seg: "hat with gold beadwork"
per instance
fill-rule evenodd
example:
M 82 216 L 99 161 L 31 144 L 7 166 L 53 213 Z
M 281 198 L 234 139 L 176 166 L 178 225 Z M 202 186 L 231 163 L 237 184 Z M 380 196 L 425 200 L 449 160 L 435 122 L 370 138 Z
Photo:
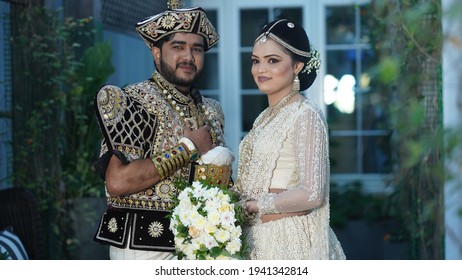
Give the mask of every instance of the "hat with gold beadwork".
M 163 38 L 171 34 L 182 32 L 198 34 L 205 39 L 205 51 L 206 51 L 215 45 L 219 41 L 219 36 L 216 31 L 215 28 L 208 19 L 206 14 L 202 8 L 199 7 L 180 9 L 181 1 L 169 0 L 168 3 L 169 8 L 165 11 L 159 14 L 147 18 L 136 24 L 136 29 L 150 49 L 154 46 Z

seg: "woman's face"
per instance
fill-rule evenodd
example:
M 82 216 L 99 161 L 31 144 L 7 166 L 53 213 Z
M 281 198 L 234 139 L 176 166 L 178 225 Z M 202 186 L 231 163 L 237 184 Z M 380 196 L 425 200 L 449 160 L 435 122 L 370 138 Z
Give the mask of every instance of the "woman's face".
M 252 65 L 251 72 L 256 83 L 260 91 L 268 95 L 284 96 L 292 91 L 292 86 L 295 75 L 295 69 L 290 55 L 283 51 L 283 47 L 272 39 L 268 38 L 266 42 L 264 43 L 257 42 L 254 46 L 252 56 Z

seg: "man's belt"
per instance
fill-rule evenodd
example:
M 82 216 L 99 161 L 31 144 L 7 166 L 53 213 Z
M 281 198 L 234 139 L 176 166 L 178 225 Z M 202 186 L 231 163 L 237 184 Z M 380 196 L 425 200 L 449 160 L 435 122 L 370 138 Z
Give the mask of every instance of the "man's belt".
M 126 248 L 128 243 L 129 248 L 141 250 L 162 251 L 175 251 L 173 233 L 169 230 L 170 220 L 165 216 L 171 212 L 167 211 L 117 208 L 109 206 L 102 217 L 97 231 L 94 238 L 95 241 L 121 248 Z M 127 239 L 130 235 L 130 241 Z

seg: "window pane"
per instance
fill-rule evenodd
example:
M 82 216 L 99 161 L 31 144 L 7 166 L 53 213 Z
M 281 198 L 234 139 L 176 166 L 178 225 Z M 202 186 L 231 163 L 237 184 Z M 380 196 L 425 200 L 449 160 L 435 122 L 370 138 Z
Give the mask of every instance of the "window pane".
M 267 96 L 261 93 L 256 95 L 242 95 L 242 116 L 243 124 L 242 122 L 243 131 L 246 132 L 250 131 L 255 120 L 262 111 L 268 107 Z
M 328 51 L 326 60 L 327 62 L 327 73 L 324 79 L 324 100 L 327 106 L 328 112 L 328 120 L 333 129 L 344 129 L 355 130 L 357 129 L 356 122 L 357 113 L 356 106 L 356 85 L 357 83 L 355 75 L 356 71 L 356 51 L 352 49 L 353 50 Z
M 372 50 L 368 49 L 366 49 L 361 51 L 361 64 L 362 72 L 360 76 L 360 81 L 358 81 L 358 87 L 362 90 L 369 90 L 371 87 L 372 83 L 371 78 L 376 75 L 372 72 L 375 71 L 375 67 L 377 66 L 377 58 L 375 54 Z
M 335 50 L 327 51 L 326 54 L 327 56 L 325 60 L 327 64 L 326 73 L 335 76 L 338 80 L 344 75 L 348 74 L 355 75 L 356 69 L 357 60 L 356 49 L 349 49 L 347 50 Z
M 251 53 L 249 52 L 244 52 L 242 53 L 241 54 L 241 64 L 240 62 L 241 68 L 241 78 L 242 84 L 241 88 L 246 89 L 257 89 L 257 87 L 253 79 L 251 72 L 252 63 L 251 58 Z
M 363 137 L 363 173 L 390 173 L 390 136 L 388 135 L 386 136 L 377 136 Z
M 205 55 L 205 59 L 203 69 L 202 75 L 196 85 L 197 86 L 199 90 L 204 89 L 218 89 L 219 87 L 219 78 L 217 74 L 218 72 L 219 67 L 218 62 L 218 53 L 211 53 L 207 52 Z
M 218 25 L 217 14 L 217 10 L 205 10 L 207 17 L 212 24 L 215 28 L 218 34 L 220 34 L 220 30 Z M 214 46 L 214 48 L 219 45 L 220 40 L 216 43 L 218 44 Z
M 200 90 L 219 90 L 219 78 L 217 74 L 219 69 L 218 56 L 216 45 L 211 49 L 205 53 L 205 57 L 202 75 L 196 84 L 196 87 Z M 216 29 L 218 33 L 220 33 L 218 24 L 217 15 L 217 10 L 205 10 L 208 18 Z M 216 99 L 219 96 L 215 96 Z
M 375 130 L 388 130 L 388 121 L 386 113 L 386 106 L 385 101 L 380 93 L 376 92 L 369 92 L 363 94 L 362 99 L 362 112 L 363 116 L 362 121 L 362 129 L 366 131 Z
M 329 128 L 333 130 L 357 130 L 357 126 L 356 122 L 357 118 L 357 111 L 356 111 L 352 113 L 347 113 L 340 111 L 339 107 L 341 103 L 334 103 L 331 105 L 327 106 L 327 111 Z
M 371 32 L 370 29 L 370 25 L 369 23 L 371 19 L 370 17 L 371 17 L 369 10 L 369 6 L 360 6 L 360 30 L 361 28 L 360 37 L 360 42 L 364 44 L 369 44 L 370 42 L 370 36 Z
M 259 34 L 259 32 L 264 25 L 268 22 L 268 9 L 251 9 L 249 10 L 241 10 L 240 17 L 241 15 L 240 35 L 241 33 L 241 47 L 252 47 L 255 40 Z
M 355 13 L 354 6 L 340 6 L 336 7 L 330 7 L 326 8 L 326 32 L 327 44 L 349 44 L 354 43 L 355 39 Z
M 358 166 L 357 141 L 357 137 L 330 137 L 330 147 L 331 173 L 358 173 L 359 171 L 357 167 Z

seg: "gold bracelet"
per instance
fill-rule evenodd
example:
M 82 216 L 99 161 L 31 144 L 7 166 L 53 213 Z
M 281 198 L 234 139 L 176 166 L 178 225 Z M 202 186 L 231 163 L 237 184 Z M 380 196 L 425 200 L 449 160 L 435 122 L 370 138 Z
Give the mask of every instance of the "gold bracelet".
M 172 151 L 174 164 L 176 169 L 180 169 L 181 167 L 185 166 L 185 164 L 183 158 L 180 153 L 176 150 Z
M 189 157 L 189 161 L 194 161 L 198 158 L 199 154 L 194 144 L 190 139 L 186 137 L 182 137 L 178 142 L 184 146 L 187 151 Z
M 164 158 L 163 166 L 168 170 L 167 175 L 169 177 L 175 173 L 176 169 L 174 169 L 171 163 L 170 158 L 171 157 L 166 158 L 168 157 Z
M 184 161 L 184 157 L 181 153 L 186 154 L 186 152 L 183 146 L 181 145 L 179 145 L 177 146 L 171 150 L 170 162 L 175 170 L 181 169 L 183 167 L 187 165 L 187 162 Z
M 184 148 L 181 144 L 181 148 L 180 157 L 184 163 L 185 165 L 190 162 L 190 158 L 188 153 L 186 149 L 187 148 Z
M 187 151 L 182 144 L 168 150 L 160 155 L 153 156 L 151 159 L 160 176 L 160 179 L 163 180 L 171 176 L 178 170 L 186 166 L 189 161 L 189 156 Z
M 157 156 L 158 157 L 152 157 L 151 159 L 156 169 L 160 176 L 160 180 L 164 180 L 166 177 L 165 178 L 165 173 L 162 166 L 161 161 L 162 163 L 162 158 Z

